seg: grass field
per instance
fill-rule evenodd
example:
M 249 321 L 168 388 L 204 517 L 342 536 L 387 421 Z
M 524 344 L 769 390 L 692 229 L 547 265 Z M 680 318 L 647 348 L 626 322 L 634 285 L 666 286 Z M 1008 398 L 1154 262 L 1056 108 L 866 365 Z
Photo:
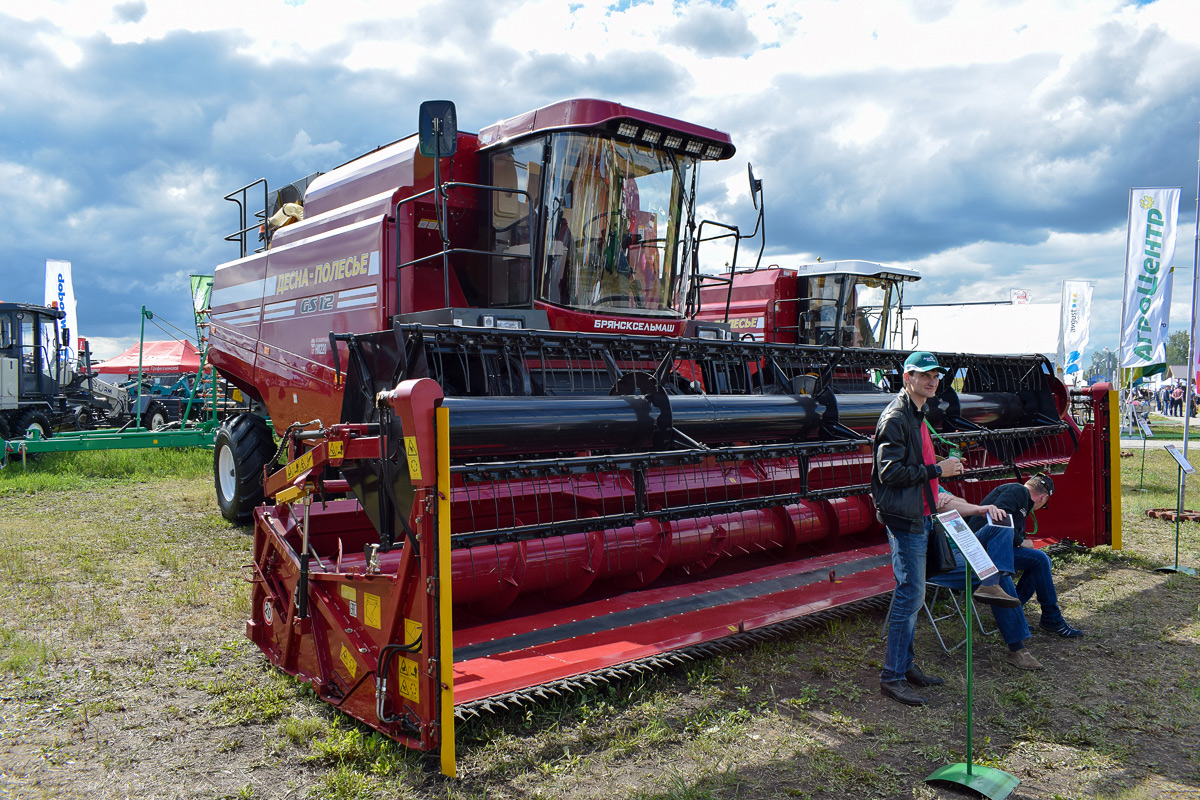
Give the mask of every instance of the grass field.
M 229 525 L 216 513 L 209 452 L 127 451 L 48 457 L 26 474 L 17 465 L 0 474 L 0 798 L 672 798 L 948 798 L 966 795 L 921 782 L 936 766 L 964 759 L 966 713 L 963 654 L 943 655 L 926 624 L 918 625 L 917 652 L 924 669 L 948 678 L 927 709 L 906 708 L 879 697 L 880 612 L 718 658 L 459 727 L 460 780 L 441 779 L 432 757 L 407 751 L 345 718 L 266 664 L 244 637 L 249 592 L 239 568 L 250 560 L 251 531 Z M 1089 635 L 1073 642 L 1037 633 L 1029 648 L 1048 668 L 1043 673 L 1020 673 L 1005 664 L 1005 648 L 993 636 L 976 640 L 975 742 L 977 759 L 1022 779 L 1012 798 L 1177 798 L 1200 796 L 1200 581 L 1153 569 L 1174 559 L 1174 524 L 1145 518 L 1145 508 L 1175 506 L 1176 469 L 1159 447 L 1147 452 L 1143 491 L 1137 491 L 1141 452 L 1124 460 L 1124 550 L 1104 548 L 1056 557 L 1056 579 L 1065 613 Z M 1200 565 L 1200 529 L 1184 522 L 1179 560 Z M 1185 505 L 1200 509 L 1200 489 L 1193 480 Z

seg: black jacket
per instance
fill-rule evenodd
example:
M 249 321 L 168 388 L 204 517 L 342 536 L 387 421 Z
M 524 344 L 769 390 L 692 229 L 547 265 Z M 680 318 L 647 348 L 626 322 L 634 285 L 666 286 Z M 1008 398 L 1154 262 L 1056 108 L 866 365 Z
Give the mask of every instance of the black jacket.
M 904 390 L 885 408 L 876 426 L 872 471 L 872 495 L 881 519 L 890 529 L 905 531 L 920 532 L 923 528 L 925 490 L 923 486 L 938 475 L 936 466 L 924 464 L 920 428 L 924 423 L 924 412 L 916 408 Z

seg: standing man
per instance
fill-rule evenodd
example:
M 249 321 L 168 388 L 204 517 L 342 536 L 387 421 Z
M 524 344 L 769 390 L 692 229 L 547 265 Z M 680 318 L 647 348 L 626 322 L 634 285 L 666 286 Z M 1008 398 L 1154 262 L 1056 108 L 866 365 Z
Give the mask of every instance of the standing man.
M 959 476 L 964 470 L 960 459 L 953 457 L 937 462 L 932 440 L 924 422 L 925 403 L 935 396 L 943 370 L 932 353 L 917 351 L 904 360 L 901 390 L 881 415 L 876 428 L 872 472 L 872 493 L 879 517 L 887 529 L 896 586 L 888 627 L 885 657 L 880 679 L 882 695 L 908 705 L 925 705 L 929 701 L 912 687 L 940 686 L 944 679 L 924 674 L 914 662 L 913 641 L 916 618 L 924 600 L 927 540 L 936 508 L 937 478 Z

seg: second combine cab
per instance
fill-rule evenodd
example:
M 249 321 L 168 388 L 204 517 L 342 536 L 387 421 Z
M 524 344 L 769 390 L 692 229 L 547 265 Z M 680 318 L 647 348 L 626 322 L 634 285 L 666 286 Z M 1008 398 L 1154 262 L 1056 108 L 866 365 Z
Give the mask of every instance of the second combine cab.
M 748 342 L 712 314 L 696 314 L 701 302 L 695 188 L 702 163 L 733 156 L 727 134 L 605 101 L 572 99 L 470 133 L 458 132 L 450 103 L 425 104 L 419 134 L 272 193 L 263 181 L 232 194 L 242 212 L 238 259 L 217 267 L 212 297 L 211 362 L 254 403 L 255 412 L 227 420 L 216 438 L 215 481 L 222 513 L 256 528 L 249 636 L 275 664 L 310 683 L 321 698 L 411 747 L 441 750 L 445 770 L 453 771 L 454 719 L 697 656 L 875 603 L 893 588 L 888 546 L 868 493 L 873 426 L 897 388 L 904 353 L 882 349 L 883 312 L 841 318 L 844 291 L 792 314 L 798 336 Z M 1043 357 L 938 354 L 953 373 L 929 411 L 942 448 L 961 448 L 968 472 L 948 487 L 971 500 L 1037 469 L 1053 471 L 1062 501 L 1043 514 L 1042 530 L 1089 545 L 1111 541 L 1115 520 L 1108 395 L 1097 389 L 1084 398 L 1096 421 L 1082 427 L 1066 414 L 1067 395 Z

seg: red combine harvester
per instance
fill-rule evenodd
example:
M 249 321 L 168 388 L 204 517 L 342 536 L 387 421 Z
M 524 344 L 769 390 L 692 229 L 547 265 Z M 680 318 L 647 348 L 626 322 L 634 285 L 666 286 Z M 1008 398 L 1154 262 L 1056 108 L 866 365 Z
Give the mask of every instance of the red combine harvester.
M 701 162 L 732 157 L 734 148 L 724 133 L 603 101 L 573 99 L 499 123 L 474 135 L 458 132 L 450 103 L 423 104 L 419 134 L 272 193 L 262 180 L 228 196 L 241 208 L 240 258 L 217 267 L 211 305 L 211 362 L 254 401 L 257 412 L 227 420 L 216 438 L 216 489 L 224 516 L 256 526 L 250 637 L 276 665 L 309 682 L 327 702 L 411 747 L 440 750 L 444 772 L 454 772 L 454 720 L 750 642 L 879 603 L 893 587 L 888 547 L 868 494 L 873 425 L 896 389 L 904 353 L 870 346 L 877 341 L 837 335 L 750 342 L 702 315 L 694 186 Z M 1110 394 L 1096 389 L 1084 399 L 1095 420 L 1081 427 L 1066 413 L 1068 396 L 1042 357 L 938 354 L 956 375 L 932 405 L 941 447 L 961 447 L 969 470 L 949 487 L 971 499 L 1038 468 L 1054 471 L 1061 501 L 1043 515 L 1041 530 L 1088 545 L 1112 542 L 1119 517 Z M 866 330 L 873 324 L 868 302 L 851 311 L 840 296 L 835 327 Z M 275 432 L 287 464 L 278 466 Z
M 827 347 L 884 348 L 899 345 L 900 308 L 904 283 L 920 279 L 915 271 L 863 261 L 822 262 L 791 268 L 772 266 L 717 276 L 702 275 L 701 307 L 696 317 L 727 323 L 734 337 L 742 340 L 819 345 Z

